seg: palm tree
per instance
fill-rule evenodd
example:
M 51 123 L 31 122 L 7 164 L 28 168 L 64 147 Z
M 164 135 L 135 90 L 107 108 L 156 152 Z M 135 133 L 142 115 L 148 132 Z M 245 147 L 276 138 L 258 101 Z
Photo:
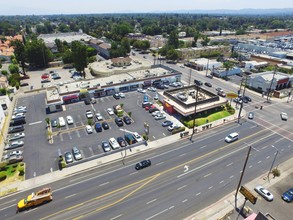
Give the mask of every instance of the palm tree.
M 223 63 L 223 67 L 224 67 L 226 72 L 226 76 L 225 77 L 227 81 L 228 78 L 228 72 L 234 65 L 232 62 L 226 61 Z

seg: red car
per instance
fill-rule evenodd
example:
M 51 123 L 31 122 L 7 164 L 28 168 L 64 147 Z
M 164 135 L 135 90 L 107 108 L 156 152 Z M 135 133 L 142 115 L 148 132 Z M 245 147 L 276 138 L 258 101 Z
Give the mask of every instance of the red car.
M 146 110 L 148 111 L 150 108 L 155 108 L 155 106 L 153 105 L 149 106 L 146 106 L 145 109 Z
M 41 79 L 44 79 L 42 80 L 47 79 L 48 79 L 50 75 L 48 73 L 44 73 L 43 75 L 42 73 Z

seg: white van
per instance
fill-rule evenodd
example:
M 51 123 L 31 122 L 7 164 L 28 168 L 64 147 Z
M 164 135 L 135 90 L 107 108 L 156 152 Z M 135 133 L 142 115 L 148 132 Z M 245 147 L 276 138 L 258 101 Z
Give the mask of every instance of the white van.
M 225 141 L 228 143 L 230 143 L 234 141 L 238 140 L 239 134 L 235 132 L 234 132 L 230 134 L 226 137 L 225 136 Z
M 59 121 L 59 125 L 60 127 L 64 127 L 66 125 L 65 120 L 63 117 L 59 117 L 58 120 Z

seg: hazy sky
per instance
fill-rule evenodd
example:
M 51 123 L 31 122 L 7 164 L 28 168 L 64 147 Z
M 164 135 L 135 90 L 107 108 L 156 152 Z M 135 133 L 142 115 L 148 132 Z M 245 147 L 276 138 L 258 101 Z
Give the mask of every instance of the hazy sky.
M 285 8 L 293 8 L 293 0 L 102 0 L 28 0 L 1 0 L 0 9 L 0 15 L 10 15 L 53 14 L 68 14 L 101 13 L 138 12 L 154 12 L 178 10 L 191 10 L 202 9 L 206 10 L 227 9 L 245 9 L 249 8 L 260 9 Z

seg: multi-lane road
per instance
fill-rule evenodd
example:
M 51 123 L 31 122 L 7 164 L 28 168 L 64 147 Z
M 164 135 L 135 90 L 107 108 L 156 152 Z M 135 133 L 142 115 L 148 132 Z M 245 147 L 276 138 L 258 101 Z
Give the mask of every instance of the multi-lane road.
M 124 219 L 181 219 L 213 203 L 236 189 L 249 145 L 253 146 L 244 176 L 243 183 L 247 182 L 268 172 L 274 158 L 277 148 L 280 152 L 275 163 L 281 163 L 293 156 L 292 129 L 288 123 L 280 120 L 279 111 L 280 107 L 290 112 L 290 106 L 285 103 L 277 105 L 272 104 L 264 109 L 255 112 L 255 120 L 241 120 L 241 124 L 231 123 L 223 127 L 210 130 L 195 137 L 192 142 L 185 140 L 126 159 L 126 165 L 123 166 L 121 162 L 117 162 L 82 173 L 51 184 L 54 198 L 51 203 L 15 215 L 15 207 L 18 200 L 31 192 L 24 192 L 1 199 L 0 215 L 8 219 Z M 135 163 L 146 158 L 151 159 L 152 166 L 139 171 L 134 170 Z M 239 141 L 229 144 L 224 142 L 225 135 L 235 131 L 239 133 Z M 261 126 L 264 121 L 268 124 Z

